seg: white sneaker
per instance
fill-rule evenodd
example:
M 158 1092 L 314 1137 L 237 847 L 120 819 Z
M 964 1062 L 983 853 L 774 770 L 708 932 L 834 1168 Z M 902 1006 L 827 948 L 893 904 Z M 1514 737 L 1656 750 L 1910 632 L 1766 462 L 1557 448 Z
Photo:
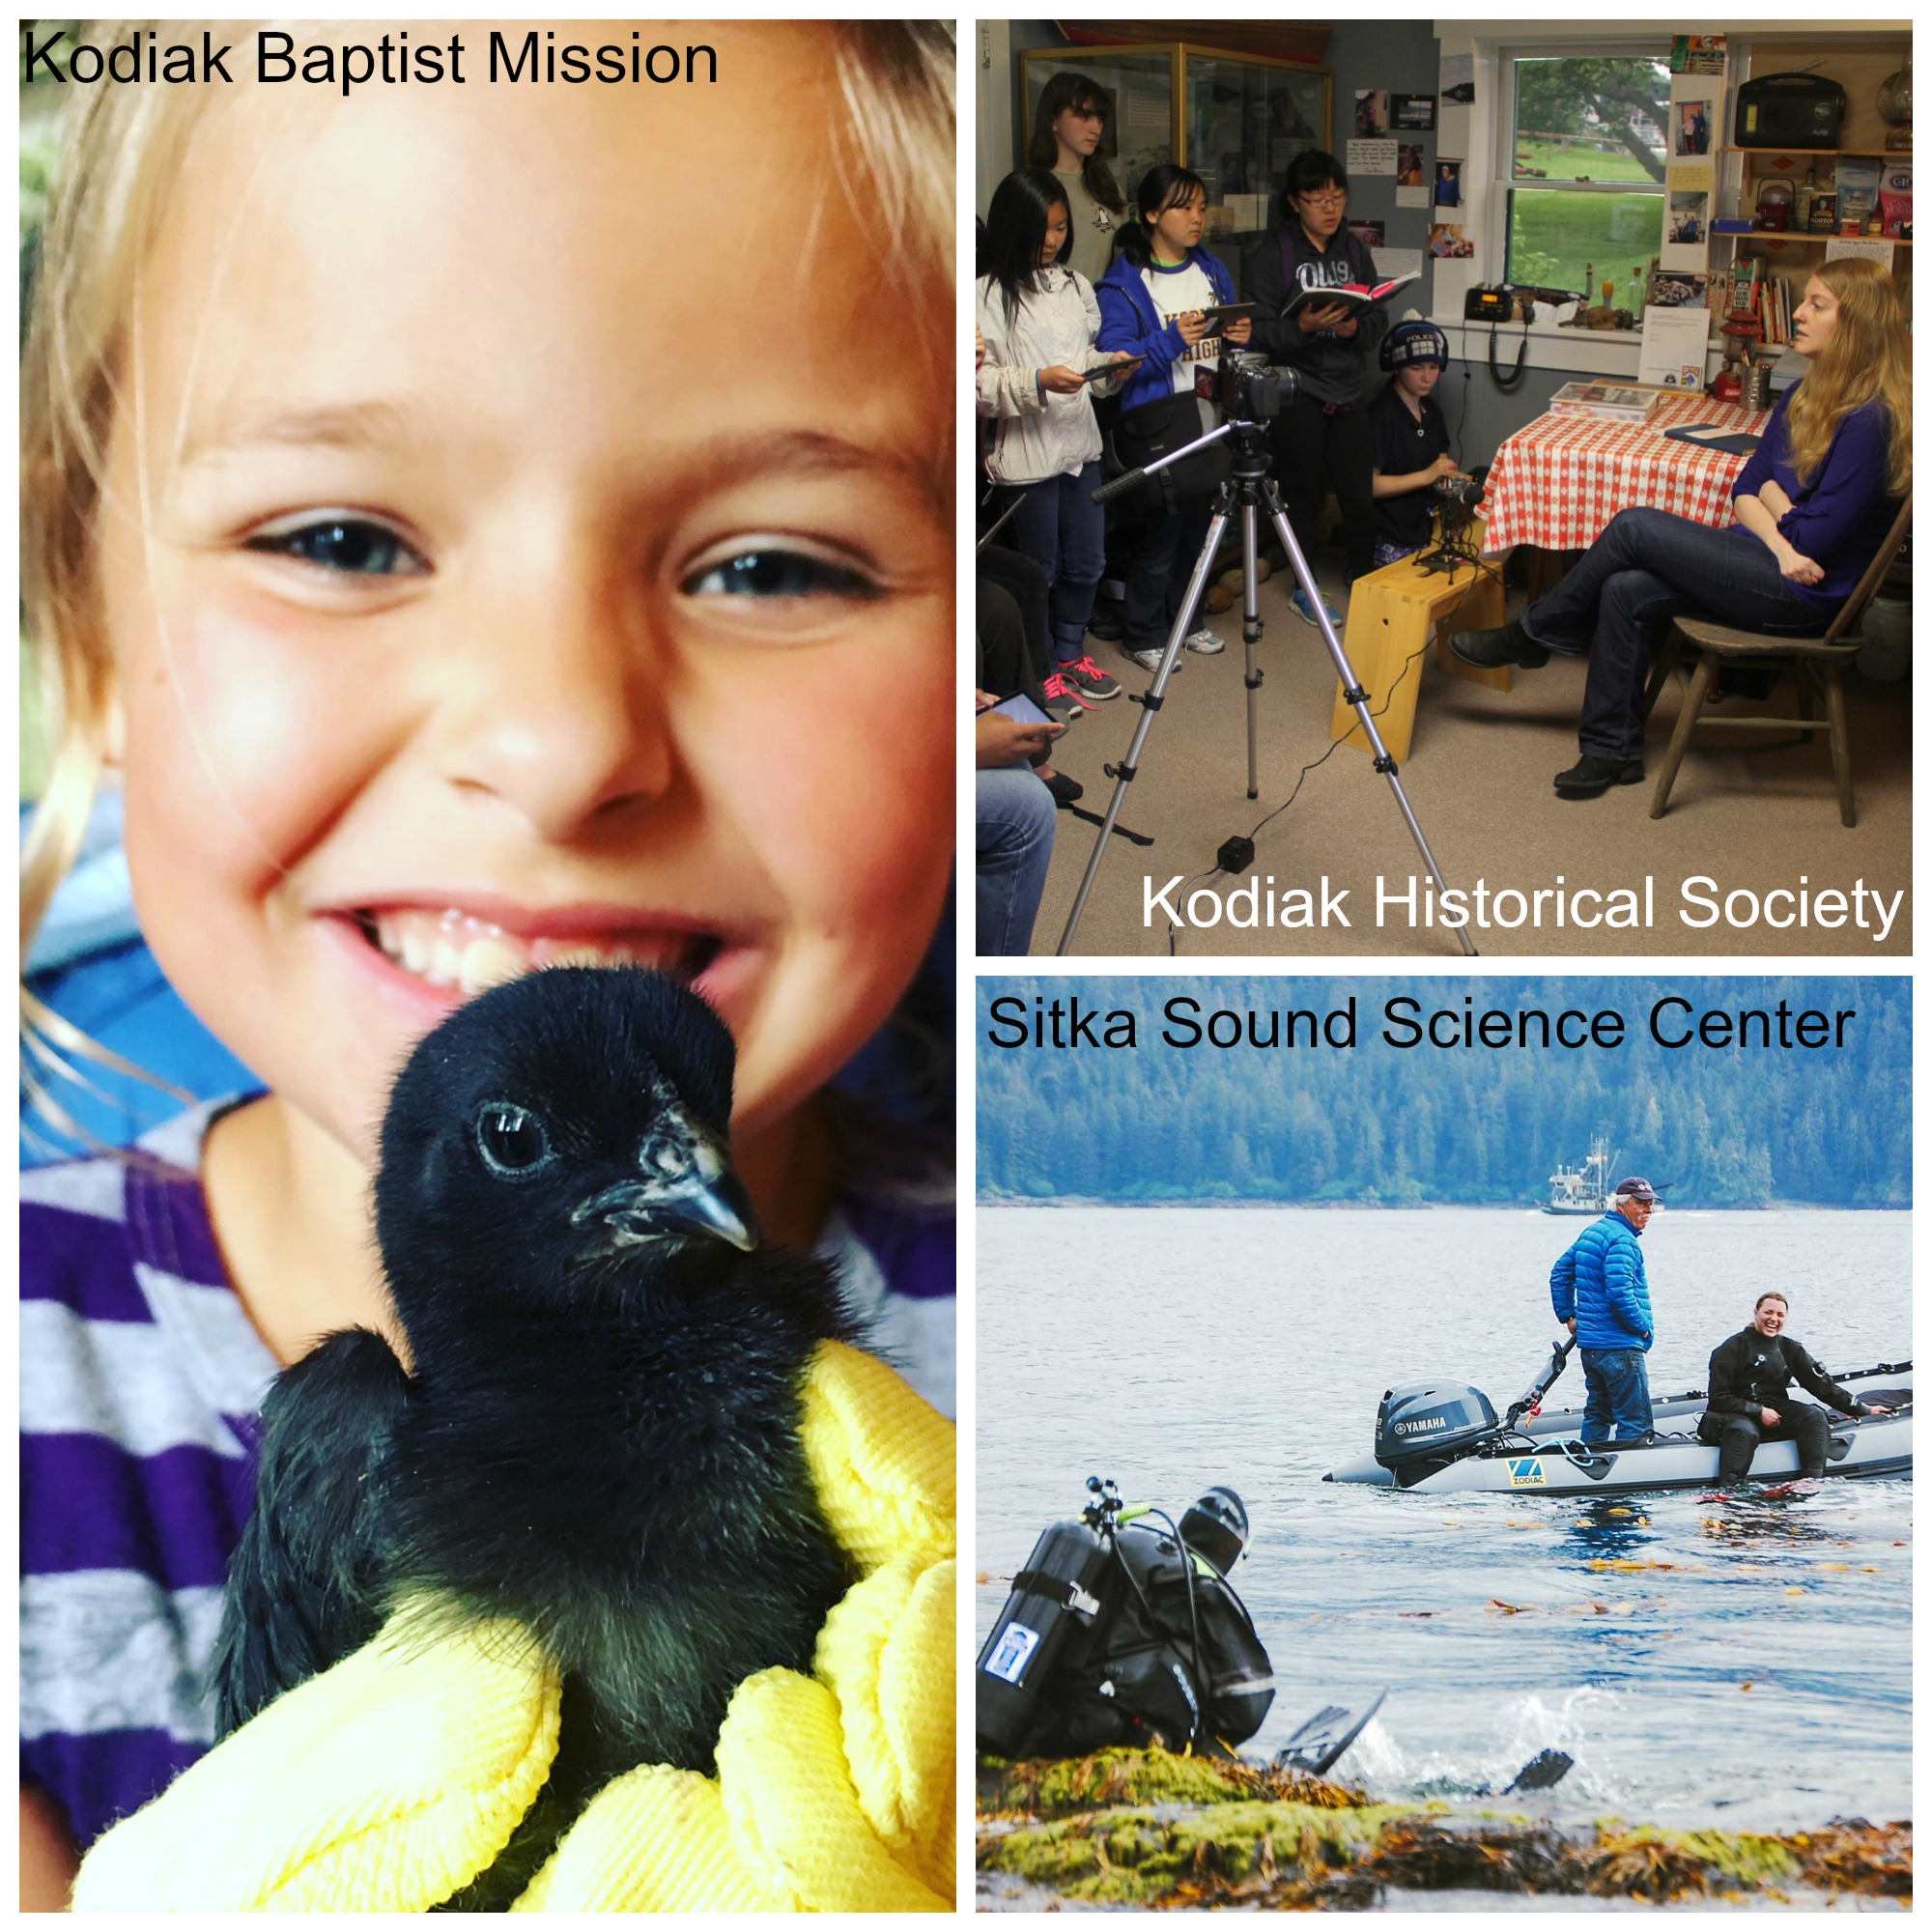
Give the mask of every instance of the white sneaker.
M 1207 656 L 1220 654 L 1226 650 L 1225 640 L 1210 629 L 1205 627 L 1185 636 L 1184 647 L 1200 655 Z
M 1164 646 L 1151 646 L 1137 649 L 1122 644 L 1121 649 L 1123 656 L 1143 670 L 1152 672 L 1157 670 L 1164 655 Z M 1177 657 L 1174 668 L 1177 672 L 1184 667 L 1184 660 Z

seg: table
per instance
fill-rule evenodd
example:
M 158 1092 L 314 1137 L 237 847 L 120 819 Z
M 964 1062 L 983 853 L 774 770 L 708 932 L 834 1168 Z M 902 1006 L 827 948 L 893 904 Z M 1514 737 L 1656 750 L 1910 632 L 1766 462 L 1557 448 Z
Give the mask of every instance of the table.
M 1463 564 L 1453 573 L 1428 571 L 1408 557 L 1355 580 L 1351 586 L 1343 646 L 1371 699 L 1368 706 L 1390 755 L 1400 764 L 1407 758 L 1426 647 L 1434 635 L 1440 669 L 1505 693 L 1513 687 L 1511 667 L 1477 668 L 1454 656 L 1447 644 L 1448 632 L 1491 628 L 1505 622 L 1505 601 L 1498 569 Z M 1367 739 L 1338 679 L 1330 736 L 1368 752 Z M 1472 526 L 1478 545 L 1484 542 L 1480 521 Z
M 1720 529 L 1733 522 L 1730 488 L 1747 458 L 1668 440 L 1664 430 L 1713 423 L 1760 436 L 1770 415 L 1697 395 L 1662 400 L 1644 425 L 1611 423 L 1579 416 L 1540 416 L 1501 443 L 1490 469 L 1484 505 L 1488 524 L 1486 549 L 1493 553 L 1522 542 L 1549 550 L 1581 550 L 1593 543 L 1618 510 L 1637 505 L 1657 507 Z

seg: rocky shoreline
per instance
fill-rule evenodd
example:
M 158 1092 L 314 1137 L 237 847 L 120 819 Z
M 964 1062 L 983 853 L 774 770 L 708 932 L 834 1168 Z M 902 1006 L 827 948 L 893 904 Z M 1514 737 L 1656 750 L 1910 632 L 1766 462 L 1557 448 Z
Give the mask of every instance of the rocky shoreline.
M 1240 1764 L 1123 1749 L 1076 1760 L 979 1765 L 977 1858 L 984 1904 L 1054 1909 L 1057 1901 L 1097 1908 L 1370 1909 L 1446 1891 L 1630 1900 L 1658 1904 L 1823 1905 L 1839 1896 L 1910 1907 L 1912 1833 L 1909 1821 L 1835 1820 L 1814 1831 L 1782 1834 L 1670 1830 L 1610 1818 L 1561 1825 L 1505 1805 L 1377 1804 L 1359 1789 Z

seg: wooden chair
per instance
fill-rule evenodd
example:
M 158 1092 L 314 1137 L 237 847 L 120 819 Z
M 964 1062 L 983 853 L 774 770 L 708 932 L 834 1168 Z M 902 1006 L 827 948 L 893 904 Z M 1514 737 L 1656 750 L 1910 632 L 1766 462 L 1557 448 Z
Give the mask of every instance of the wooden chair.
M 1857 824 L 1842 687 L 1843 674 L 1862 638 L 1857 624 L 1888 573 L 1911 525 L 1912 499 L 1909 492 L 1887 538 L 1822 637 L 1779 637 L 1735 629 L 1697 614 L 1677 617 L 1651 676 L 1645 701 L 1646 715 L 1682 650 L 1688 645 L 1697 656 L 1655 791 L 1649 816 L 1660 819 L 1666 810 L 1673 784 L 1696 727 L 1746 733 L 1794 730 L 1804 737 L 1822 731 L 1829 733 L 1842 822 L 1848 828 Z M 1792 668 L 1797 675 L 1799 717 L 1706 717 L 1701 714 L 1718 668 L 1724 664 Z M 1813 690 L 1823 696 L 1826 717 L 1822 722 L 1813 718 Z

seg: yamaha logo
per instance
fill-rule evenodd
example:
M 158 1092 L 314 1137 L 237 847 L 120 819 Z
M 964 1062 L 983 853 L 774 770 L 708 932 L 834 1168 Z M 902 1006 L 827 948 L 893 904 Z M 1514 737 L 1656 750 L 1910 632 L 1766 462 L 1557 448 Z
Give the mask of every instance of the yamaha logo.
M 1447 1428 L 1448 1417 L 1438 1414 L 1416 1420 L 1400 1422 L 1395 1425 L 1395 1434 L 1418 1434 Z

